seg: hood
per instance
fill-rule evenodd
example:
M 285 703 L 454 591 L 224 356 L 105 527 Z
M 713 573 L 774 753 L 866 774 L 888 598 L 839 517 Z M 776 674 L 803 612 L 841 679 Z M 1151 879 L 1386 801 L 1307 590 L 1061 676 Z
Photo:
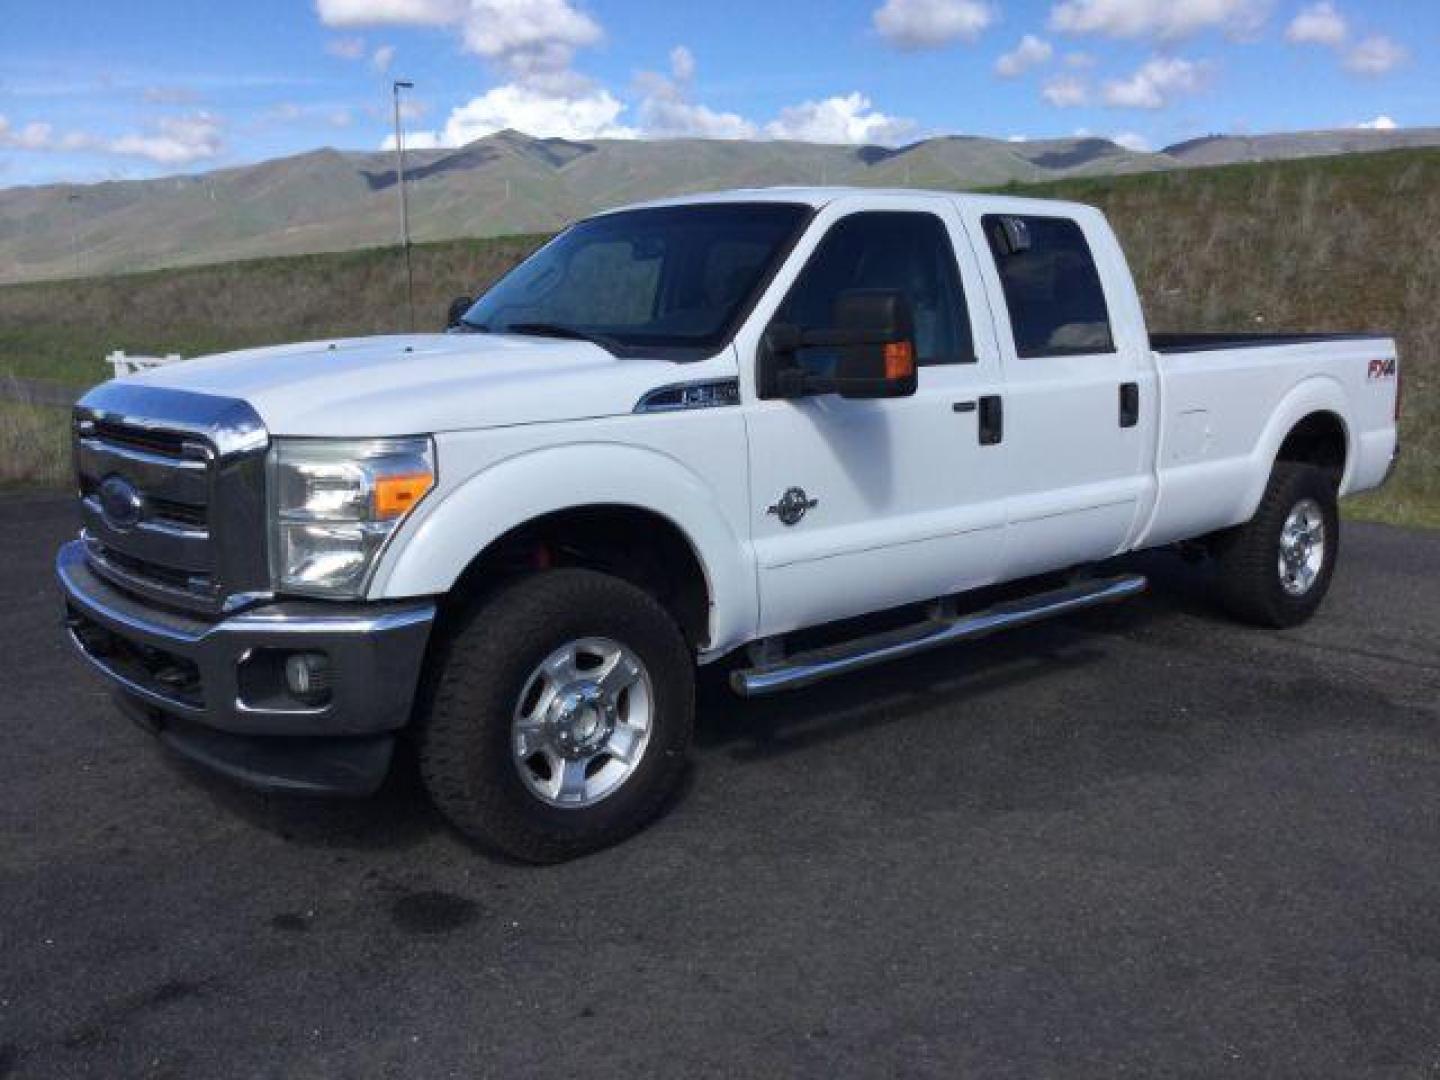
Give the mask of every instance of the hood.
M 589 342 L 514 335 L 464 334 L 422 334 L 312 342 L 219 354 L 155 368 L 122 381 L 242 399 L 251 405 L 273 435 L 373 436 L 427 433 L 616 415 L 631 412 L 644 392 L 677 379 L 676 365 L 670 361 L 617 357 Z

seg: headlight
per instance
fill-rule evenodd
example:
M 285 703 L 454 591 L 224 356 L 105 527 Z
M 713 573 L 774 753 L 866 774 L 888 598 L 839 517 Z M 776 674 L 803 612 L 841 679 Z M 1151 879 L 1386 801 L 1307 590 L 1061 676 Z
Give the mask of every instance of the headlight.
M 274 458 L 270 562 L 275 591 L 341 598 L 360 598 L 381 549 L 408 512 L 421 501 L 435 483 L 434 449 L 429 437 L 359 440 L 277 439 Z

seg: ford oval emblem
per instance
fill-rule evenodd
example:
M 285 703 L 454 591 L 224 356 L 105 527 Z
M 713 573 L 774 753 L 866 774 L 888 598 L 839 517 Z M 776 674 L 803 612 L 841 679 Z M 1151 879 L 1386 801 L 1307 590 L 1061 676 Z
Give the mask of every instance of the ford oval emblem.
M 99 487 L 99 502 L 102 517 L 109 526 L 118 531 L 128 531 L 140 523 L 144 508 L 144 502 L 140 493 L 130 481 L 118 475 L 112 475 L 104 480 Z

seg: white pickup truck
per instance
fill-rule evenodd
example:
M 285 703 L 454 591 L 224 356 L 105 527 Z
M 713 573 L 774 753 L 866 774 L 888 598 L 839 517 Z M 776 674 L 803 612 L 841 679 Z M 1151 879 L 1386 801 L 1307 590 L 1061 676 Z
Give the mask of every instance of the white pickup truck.
M 457 315 L 449 332 L 317 342 L 213 356 L 111 381 L 91 391 L 75 410 L 75 447 L 83 531 L 57 557 L 71 638 L 137 718 L 186 757 L 268 790 L 365 794 L 381 785 L 401 734 L 411 737 L 430 796 L 464 834 L 519 859 L 553 862 L 614 842 L 647 822 L 676 790 L 691 737 L 695 667 L 735 656 L 730 681 L 741 695 L 770 694 L 916 652 L 1136 594 L 1140 576 L 1057 575 L 1125 552 L 1184 542 L 1214 558 L 1221 601 L 1243 620 L 1280 628 L 1309 618 L 1327 590 L 1339 543 L 1338 497 L 1382 484 L 1397 452 L 1398 367 L 1394 342 L 1375 336 L 1150 336 L 1117 238 L 1096 209 L 1060 202 L 911 191 L 767 189 L 682 198 L 601 214 L 567 229 Z

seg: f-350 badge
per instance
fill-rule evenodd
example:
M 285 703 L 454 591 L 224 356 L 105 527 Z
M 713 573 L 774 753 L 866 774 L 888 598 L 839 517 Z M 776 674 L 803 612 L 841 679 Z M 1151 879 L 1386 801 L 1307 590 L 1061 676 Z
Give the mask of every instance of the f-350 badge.
M 818 500 L 808 498 L 804 488 L 792 487 L 786 490 L 778 502 L 768 507 L 767 513 L 777 516 L 783 525 L 792 526 L 798 523 L 808 511 L 818 505 Z

